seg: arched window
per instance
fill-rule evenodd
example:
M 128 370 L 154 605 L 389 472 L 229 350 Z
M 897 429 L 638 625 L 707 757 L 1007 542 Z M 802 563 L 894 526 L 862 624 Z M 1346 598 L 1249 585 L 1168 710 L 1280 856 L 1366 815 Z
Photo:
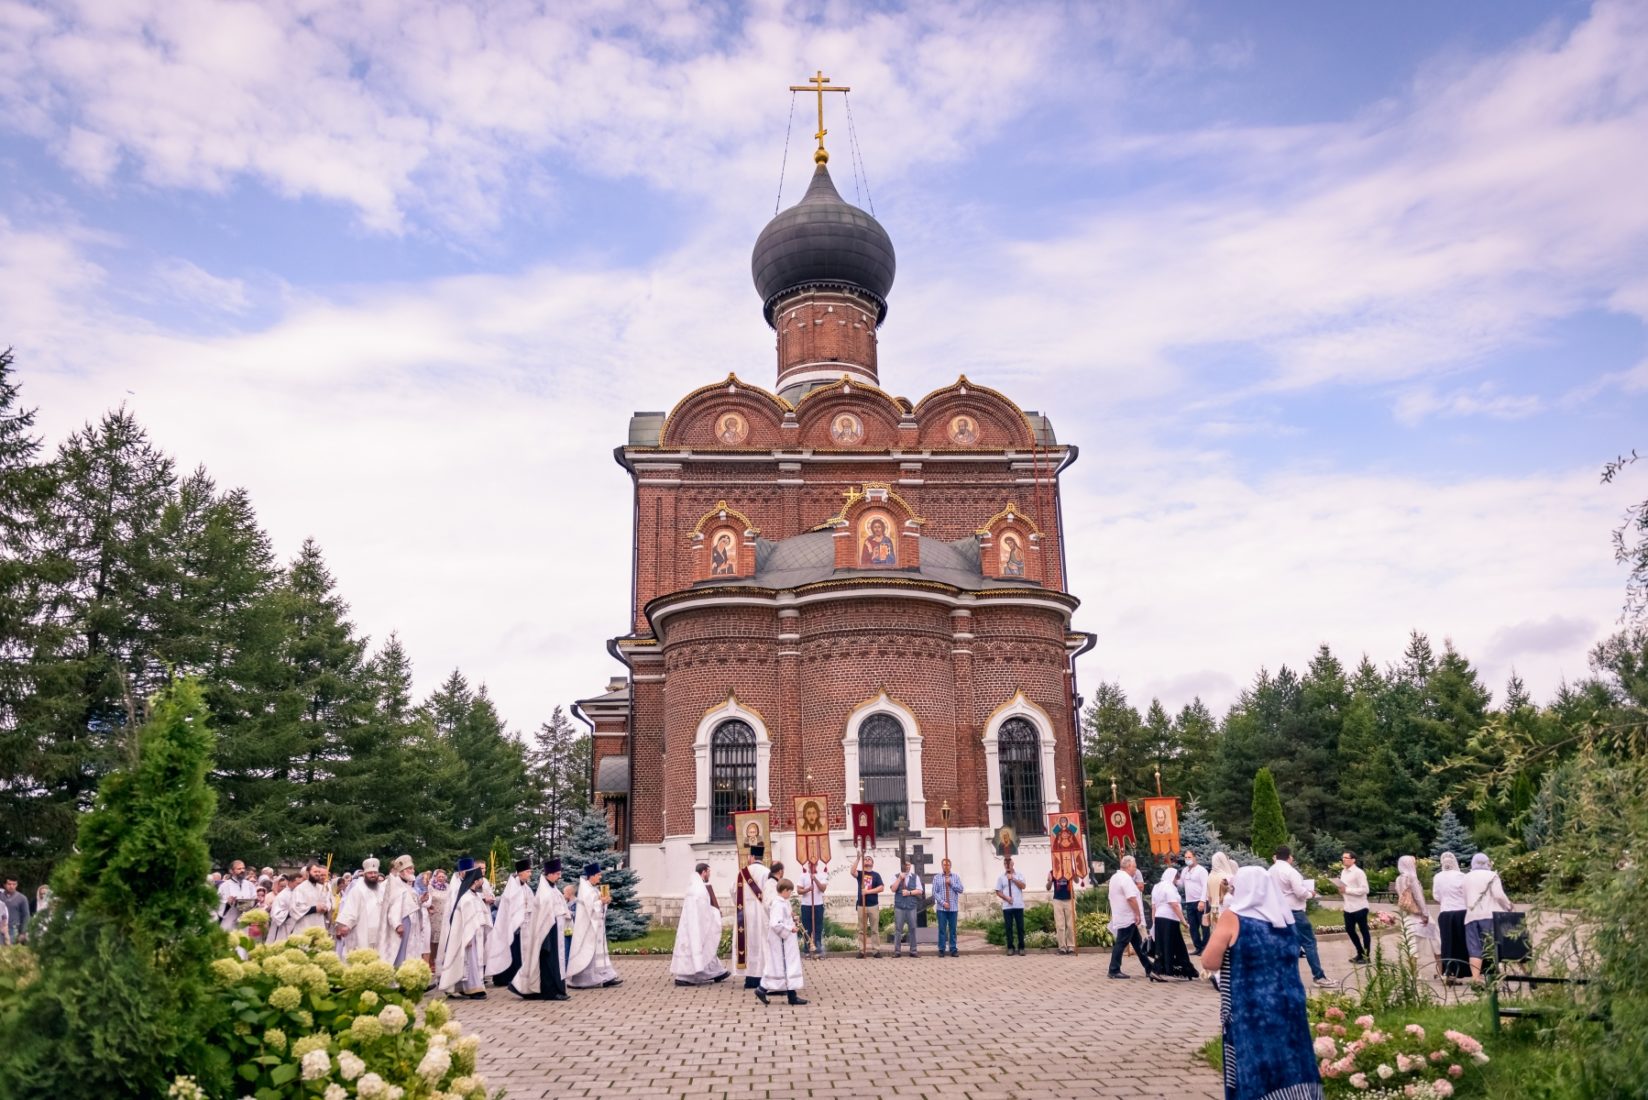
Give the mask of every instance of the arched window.
M 1046 831 L 1046 819 L 1043 813 L 1039 737 L 1035 726 L 1026 719 L 1015 717 L 1002 722 L 998 739 L 1003 824 L 1012 827 L 1019 837 L 1044 835 Z
M 711 737 L 710 757 L 711 803 L 711 840 L 731 840 L 734 836 L 734 812 L 755 809 L 757 743 L 754 729 L 743 720 L 733 719 L 718 724 Z
M 865 719 L 859 729 L 859 772 L 863 787 L 864 800 L 876 806 L 876 830 L 878 837 L 894 835 L 898 830 L 898 821 L 908 814 L 905 747 L 905 731 L 898 719 L 889 714 L 877 713 Z

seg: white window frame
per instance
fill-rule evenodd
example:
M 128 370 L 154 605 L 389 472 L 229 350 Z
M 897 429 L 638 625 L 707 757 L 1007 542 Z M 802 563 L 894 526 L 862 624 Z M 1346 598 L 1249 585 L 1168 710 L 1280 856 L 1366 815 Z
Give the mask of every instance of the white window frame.
M 860 764 L 859 759 L 859 740 L 861 728 L 866 720 L 875 714 L 886 714 L 898 719 L 904 731 L 906 775 L 906 818 L 910 830 L 920 832 L 926 828 L 926 816 L 922 766 L 922 737 L 918 720 L 912 711 L 883 691 L 877 696 L 858 705 L 848 716 L 842 742 L 844 766 L 845 790 L 848 802 L 856 802 L 859 797 Z
M 771 809 L 769 785 L 772 742 L 763 719 L 758 713 L 739 704 L 735 696 L 730 694 L 725 702 L 705 714 L 698 725 L 693 746 L 696 777 L 693 838 L 695 843 L 708 843 L 710 839 L 711 800 L 710 796 L 711 740 L 716 727 L 729 720 L 741 720 L 754 729 L 756 740 L 756 809 Z
M 1021 690 L 1015 693 L 1012 699 L 994 712 L 986 724 L 982 737 L 986 764 L 988 820 L 992 831 L 999 830 L 1003 823 L 1001 778 L 1000 773 L 999 736 L 1002 725 L 1011 718 L 1025 718 L 1037 729 L 1041 760 L 1041 786 L 1045 815 L 1060 812 L 1055 773 L 1055 747 L 1052 722 L 1048 714 L 1028 699 Z

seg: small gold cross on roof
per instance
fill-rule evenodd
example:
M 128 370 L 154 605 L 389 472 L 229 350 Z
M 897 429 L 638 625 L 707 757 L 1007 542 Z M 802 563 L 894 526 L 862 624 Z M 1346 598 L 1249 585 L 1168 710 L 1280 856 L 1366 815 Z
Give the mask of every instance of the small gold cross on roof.
M 801 85 L 792 85 L 788 88 L 793 92 L 800 91 L 816 91 L 817 99 L 818 129 L 815 135 L 818 142 L 818 147 L 814 155 L 815 162 L 821 165 L 827 162 L 828 156 L 823 140 L 827 132 L 824 123 L 824 111 L 823 104 L 825 92 L 837 92 L 846 93 L 850 91 L 849 86 L 834 86 L 827 83 L 832 79 L 823 74 L 821 69 L 816 71 L 814 78 L 808 78 L 808 83 Z

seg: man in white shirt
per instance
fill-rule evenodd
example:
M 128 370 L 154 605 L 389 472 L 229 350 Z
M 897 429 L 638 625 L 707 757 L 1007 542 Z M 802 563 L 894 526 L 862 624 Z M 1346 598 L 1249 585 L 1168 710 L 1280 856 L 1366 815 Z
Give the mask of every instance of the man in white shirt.
M 1143 919 L 1140 891 L 1133 876 L 1136 860 L 1130 855 L 1122 858 L 1120 867 L 1109 879 L 1108 887 L 1111 918 L 1109 926 L 1114 938 L 1108 973 L 1111 979 L 1125 979 L 1129 977 L 1121 971 L 1121 962 L 1126 948 L 1131 945 L 1144 967 L 1146 976 L 1150 977 L 1150 965 L 1138 931 Z
M 1183 890 L 1185 919 L 1189 926 L 1193 955 L 1199 955 L 1207 942 L 1209 931 L 1203 920 L 1207 912 L 1208 870 L 1199 863 L 1194 851 L 1187 848 L 1182 852 L 1185 866 L 1179 877 L 1179 883 Z
M 1304 953 L 1315 983 L 1320 986 L 1332 985 L 1321 965 L 1314 933 L 1306 912 L 1309 900 L 1314 896 L 1314 885 L 1306 881 L 1293 865 L 1291 849 L 1284 844 L 1275 850 L 1273 863 L 1269 872 L 1279 889 L 1285 902 L 1293 913 L 1295 934 Z
M 1355 854 L 1347 850 L 1342 855 L 1343 872 L 1336 882 L 1343 898 L 1343 922 L 1355 952 L 1352 965 L 1363 965 L 1370 962 L 1371 942 L 1368 909 L 1369 884 L 1365 872 L 1358 866 Z

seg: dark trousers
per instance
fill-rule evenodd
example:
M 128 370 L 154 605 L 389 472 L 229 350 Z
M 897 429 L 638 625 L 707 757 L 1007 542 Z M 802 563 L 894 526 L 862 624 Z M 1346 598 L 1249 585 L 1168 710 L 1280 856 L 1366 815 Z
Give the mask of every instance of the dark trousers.
M 1211 930 L 1203 924 L 1203 919 L 1207 904 L 1204 900 L 1197 902 L 1186 902 L 1184 908 L 1193 951 L 1198 953 L 1205 947 Z
M 1131 945 L 1148 975 L 1151 968 L 1141 940 L 1138 927 L 1134 925 L 1120 929 L 1116 932 L 1109 965 L 1109 974 L 1121 974 L 1121 963 L 1126 949 Z
M 517 931 L 511 943 L 511 960 L 506 968 L 492 977 L 493 985 L 497 988 L 503 988 L 508 986 L 522 965 L 521 944 L 521 933 Z
M 958 911 L 936 910 L 938 934 L 938 950 L 941 955 L 947 952 L 954 953 L 956 949 L 956 940 Z
M 1369 913 L 1366 909 L 1355 912 L 1344 912 L 1343 918 L 1346 931 L 1350 938 L 1357 958 L 1369 958 L 1371 953 L 1371 937 L 1369 927 Z
M 820 956 L 824 955 L 825 945 L 825 905 L 810 906 L 802 905 L 801 910 L 802 924 L 804 935 L 803 945 L 806 950 Z
M 1020 908 L 1004 908 L 1003 913 L 1006 949 L 1023 951 L 1025 946 L 1025 925 L 1024 910 Z

